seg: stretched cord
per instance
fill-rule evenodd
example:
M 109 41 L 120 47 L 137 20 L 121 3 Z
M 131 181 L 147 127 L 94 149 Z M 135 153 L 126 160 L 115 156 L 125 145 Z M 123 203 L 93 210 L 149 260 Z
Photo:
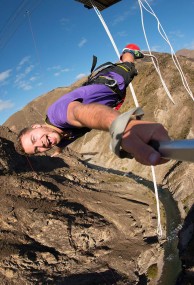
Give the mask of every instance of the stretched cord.
M 92 6 L 100 20 L 110 40 L 117 55 L 120 60 L 120 54 L 118 49 L 110 32 L 107 25 L 106 24 L 100 12 L 96 6 L 94 4 L 92 0 L 90 0 Z M 139 107 L 139 105 L 133 86 L 131 82 L 129 85 L 129 86 L 134 102 L 136 107 Z
M 151 55 L 151 52 L 147 37 L 145 30 L 143 14 L 142 7 L 156 19 L 158 27 L 158 30 L 163 39 L 165 40 L 170 47 L 171 52 L 171 56 L 174 63 L 176 67 L 180 74 L 183 85 L 188 93 L 192 99 L 193 101 L 194 99 L 193 94 L 189 86 L 185 76 L 183 72 L 177 57 L 169 40 L 159 20 L 157 16 L 147 1 L 145 0 L 144 1 L 147 5 L 150 10 L 147 9 L 143 4 L 141 0 L 138 0 L 139 5 L 141 14 L 141 19 L 144 35 L 150 55 Z M 173 103 L 175 102 L 173 101 L 169 91 L 168 90 L 165 83 L 162 78 L 159 69 L 159 67 L 157 67 L 156 69 L 160 77 L 165 90 L 167 94 Z M 156 67 L 155 64 L 153 65 Z

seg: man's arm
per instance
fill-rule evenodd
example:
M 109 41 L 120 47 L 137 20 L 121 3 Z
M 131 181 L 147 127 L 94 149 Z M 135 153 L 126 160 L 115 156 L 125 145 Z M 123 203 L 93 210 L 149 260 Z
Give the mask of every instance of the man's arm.
M 110 126 L 114 119 L 116 119 L 120 114 L 119 112 L 107 106 L 98 103 L 84 104 L 81 103 L 77 101 L 74 101 L 69 104 L 67 111 L 67 119 L 69 124 L 78 127 L 87 127 L 91 129 L 97 129 L 101 130 L 108 131 Z
M 133 155 L 136 160 L 141 163 L 147 165 L 155 165 L 160 164 L 166 162 L 160 156 L 159 152 L 155 151 L 152 147 L 148 145 L 151 140 L 166 141 L 170 139 L 164 127 L 160 124 L 151 122 L 136 120 L 131 120 L 128 124 L 124 132 L 121 145 L 124 150 Z M 86 105 L 76 101 L 70 103 L 68 107 L 67 114 L 68 123 L 77 127 L 87 127 L 93 129 L 97 129 L 101 130 L 108 131 L 112 123 L 120 114 L 119 112 L 107 106 L 95 103 L 89 104 Z

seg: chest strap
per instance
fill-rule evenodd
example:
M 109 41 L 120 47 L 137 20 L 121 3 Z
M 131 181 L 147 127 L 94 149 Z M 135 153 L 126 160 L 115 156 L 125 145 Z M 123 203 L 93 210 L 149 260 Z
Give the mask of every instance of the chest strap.
M 87 85 L 94 84 L 103 84 L 107 86 L 115 93 L 119 96 L 119 102 L 118 100 L 117 104 L 120 103 L 121 99 L 122 101 L 125 96 L 125 92 L 124 94 L 119 88 L 116 80 L 108 76 L 102 75 L 99 76 L 91 79 L 90 80 L 88 83 L 87 81 Z

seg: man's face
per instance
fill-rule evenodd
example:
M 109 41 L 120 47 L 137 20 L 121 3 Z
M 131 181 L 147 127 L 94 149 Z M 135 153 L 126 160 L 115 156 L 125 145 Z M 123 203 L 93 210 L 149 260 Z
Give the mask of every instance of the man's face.
M 32 129 L 21 137 L 21 142 L 25 153 L 29 154 L 33 154 L 46 151 L 50 149 L 54 146 L 59 143 L 61 139 L 61 134 L 56 131 L 46 126 L 36 126 L 36 125 L 32 127 Z

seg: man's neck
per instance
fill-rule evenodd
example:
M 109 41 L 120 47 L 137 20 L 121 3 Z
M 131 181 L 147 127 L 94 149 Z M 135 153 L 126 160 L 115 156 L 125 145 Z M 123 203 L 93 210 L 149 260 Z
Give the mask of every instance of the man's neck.
M 59 128 L 46 122 L 45 121 L 45 125 L 50 128 L 53 129 L 57 132 L 63 136 L 64 133 L 63 130 L 62 130 Z

